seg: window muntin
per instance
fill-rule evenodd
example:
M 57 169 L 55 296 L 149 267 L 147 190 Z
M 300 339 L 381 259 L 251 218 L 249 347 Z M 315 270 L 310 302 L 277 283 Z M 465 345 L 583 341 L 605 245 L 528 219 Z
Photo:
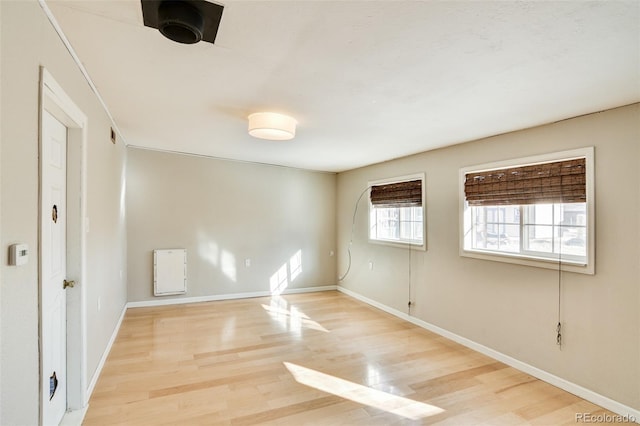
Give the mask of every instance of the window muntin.
M 472 240 L 470 245 L 472 249 L 491 251 L 513 253 L 519 252 L 520 240 L 520 227 L 519 223 L 520 211 L 516 206 L 493 206 L 489 207 L 470 207 L 472 219 L 472 227 L 473 231 Z
M 425 249 L 424 196 L 424 173 L 397 178 L 370 182 L 368 186 L 373 187 L 405 182 L 420 181 L 420 199 L 416 202 L 415 197 L 408 206 L 406 200 L 394 202 L 375 205 L 370 200 L 369 207 L 369 238 L 371 242 L 385 243 L 393 245 L 409 246 Z
M 558 268 L 558 263 L 562 264 L 562 270 L 591 274 L 595 272 L 594 191 L 593 148 L 581 148 L 581 149 L 463 168 L 460 172 L 460 252 L 461 256 L 550 268 Z M 584 186 L 587 202 L 572 202 L 550 201 L 537 204 L 533 203 L 469 206 L 465 198 L 465 177 L 472 173 L 502 169 L 569 160 L 582 158 L 585 170 Z
M 418 207 L 372 207 L 370 210 L 370 239 L 375 240 L 397 242 L 401 242 L 421 245 L 423 242 L 423 217 L 422 206 Z
M 582 264 L 586 264 L 587 250 L 586 203 L 571 203 L 567 204 L 544 204 L 497 206 L 471 206 L 472 228 L 472 239 L 465 249 L 499 253 L 521 254 L 531 257 L 552 260 L 560 260 Z
M 573 261 L 585 264 L 587 253 L 587 208 L 586 203 L 571 203 L 567 204 L 551 204 L 529 205 L 524 207 L 523 234 L 523 251 L 535 255 L 541 253 L 543 257 Z

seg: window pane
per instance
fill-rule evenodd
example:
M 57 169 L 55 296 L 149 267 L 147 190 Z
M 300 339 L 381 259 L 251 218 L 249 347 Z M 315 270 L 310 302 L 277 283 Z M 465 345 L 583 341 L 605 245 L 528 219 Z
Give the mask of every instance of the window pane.
M 520 228 L 518 224 L 514 225 L 505 225 L 503 235 L 503 240 L 501 246 L 501 251 L 505 251 L 509 252 L 516 253 L 520 252 Z
M 535 204 L 525 206 L 525 217 L 524 224 L 552 225 L 554 223 L 553 218 L 554 220 L 553 210 L 554 204 Z
M 472 234 L 472 247 L 478 249 L 485 249 L 495 251 L 513 252 L 518 253 L 520 244 L 519 241 L 520 237 L 519 228 L 519 208 L 516 206 L 507 206 L 503 207 L 472 207 L 472 217 L 474 225 L 474 232 Z
M 524 238 L 524 250 L 531 251 L 549 253 L 553 253 L 553 226 L 549 225 L 525 225 L 523 234 Z
M 414 216 L 414 220 L 422 223 L 423 221 L 423 211 L 422 207 L 414 207 L 410 208 L 412 209 Z
M 412 235 L 411 222 L 406 221 L 402 221 L 401 223 L 400 221 L 400 238 L 403 239 L 407 240 L 412 239 Z
M 380 240 L 420 243 L 423 241 L 423 234 L 422 207 L 403 207 L 397 208 L 371 207 L 371 221 L 370 238 Z
M 377 230 L 377 234 L 378 238 L 389 239 L 398 239 L 398 209 L 388 208 L 383 208 L 381 209 L 375 209 L 378 210 Z
M 586 219 L 587 215 L 586 210 L 586 203 L 571 203 L 567 204 L 557 204 L 556 207 L 557 212 L 554 220 L 554 224 L 559 225 L 586 226 Z
M 559 238 L 561 242 L 556 242 L 556 252 L 561 255 L 586 256 L 586 240 L 587 242 L 586 233 L 586 227 L 575 227 L 563 226 L 559 228 Z

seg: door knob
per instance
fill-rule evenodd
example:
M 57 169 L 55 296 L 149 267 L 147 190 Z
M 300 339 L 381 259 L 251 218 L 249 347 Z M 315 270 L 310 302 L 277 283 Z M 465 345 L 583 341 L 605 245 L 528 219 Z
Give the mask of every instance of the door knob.
M 70 281 L 64 280 L 63 283 L 63 289 L 66 289 L 68 287 L 72 287 L 72 289 L 75 285 L 75 281 Z

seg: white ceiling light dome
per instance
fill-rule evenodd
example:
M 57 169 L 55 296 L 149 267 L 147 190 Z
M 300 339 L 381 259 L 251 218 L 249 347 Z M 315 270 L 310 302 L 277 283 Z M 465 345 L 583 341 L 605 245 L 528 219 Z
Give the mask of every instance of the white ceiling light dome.
M 249 122 L 248 130 L 250 135 L 257 138 L 271 140 L 289 140 L 295 137 L 297 122 L 294 118 L 283 114 L 268 112 L 251 113 L 248 118 Z

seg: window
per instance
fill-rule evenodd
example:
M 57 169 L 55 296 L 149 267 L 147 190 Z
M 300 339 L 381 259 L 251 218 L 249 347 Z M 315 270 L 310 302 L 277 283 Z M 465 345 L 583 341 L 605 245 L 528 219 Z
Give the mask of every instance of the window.
M 405 246 L 411 246 L 425 249 L 424 197 L 424 173 L 399 178 L 370 182 L 370 241 Z
M 541 156 L 466 168 L 461 170 L 461 232 L 460 253 L 464 256 L 551 268 L 557 268 L 561 262 L 564 270 L 594 274 L 594 236 L 593 161 L 593 147 Z

